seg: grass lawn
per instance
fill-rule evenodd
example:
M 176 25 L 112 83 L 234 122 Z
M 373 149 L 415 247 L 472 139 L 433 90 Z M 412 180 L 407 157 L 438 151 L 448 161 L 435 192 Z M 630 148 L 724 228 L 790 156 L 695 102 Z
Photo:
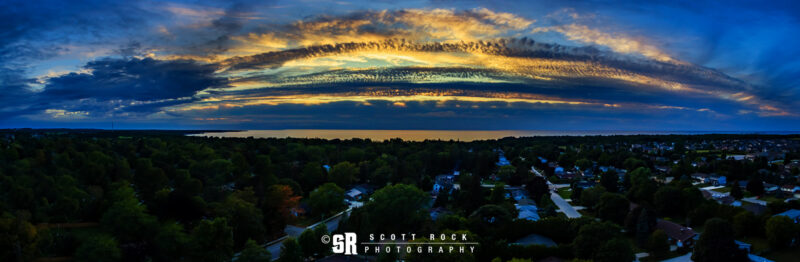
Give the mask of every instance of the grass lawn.
M 565 188 L 559 188 L 557 191 L 560 196 L 565 199 L 570 199 L 572 194 L 572 192 L 571 188 L 567 187 L 563 187 Z
M 760 254 L 764 252 L 769 251 L 769 246 L 768 242 L 765 238 L 759 237 L 747 237 L 743 238 L 737 239 L 738 240 L 752 245 L 751 249 L 751 253 L 756 254 Z
M 763 257 L 776 261 L 797 261 L 798 258 L 800 258 L 800 248 L 788 248 L 783 250 L 777 251 L 769 252 L 762 255 Z
M 767 240 L 762 237 L 749 237 L 747 238 L 737 239 L 743 242 L 748 243 L 752 245 L 751 250 L 752 253 L 775 261 L 796 261 L 800 256 L 800 249 L 796 248 L 788 248 L 781 250 L 771 251 Z
M 718 192 L 722 193 L 726 193 L 731 191 L 732 189 L 729 187 L 725 187 L 721 188 L 714 189 L 712 190 Z
M 765 201 L 769 203 L 776 202 L 782 202 L 785 200 L 783 199 L 772 196 L 764 196 L 759 199 Z

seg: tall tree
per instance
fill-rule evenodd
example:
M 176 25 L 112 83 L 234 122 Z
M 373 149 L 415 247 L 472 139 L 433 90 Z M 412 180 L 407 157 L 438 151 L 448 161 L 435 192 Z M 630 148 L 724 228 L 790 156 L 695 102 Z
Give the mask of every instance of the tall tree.
M 754 175 L 748 182 L 746 188 L 748 191 L 754 195 L 758 196 L 762 196 L 765 192 L 764 185 L 763 187 L 763 182 L 759 176 L 758 175 Z
M 354 182 L 359 171 L 356 165 L 346 161 L 339 163 L 330 168 L 329 177 L 330 181 L 335 183 L 339 186 L 344 188 Z
M 733 181 L 735 182 L 731 184 L 731 187 L 730 196 L 737 200 L 739 200 L 743 198 L 743 192 L 740 186 L 739 185 L 738 181 Z
M 526 189 L 529 193 L 531 199 L 537 199 L 535 200 L 541 199 L 543 195 L 549 194 L 549 187 L 544 177 L 539 176 L 535 176 L 526 184 Z
M 629 262 L 635 259 L 633 248 L 631 246 L 630 242 L 623 238 L 614 238 L 609 241 L 605 242 L 599 249 L 594 257 L 594 261 L 601 262 Z
M 269 251 L 265 248 L 260 246 L 254 240 L 250 239 L 245 242 L 244 248 L 240 254 L 237 261 L 240 262 L 267 262 L 271 261 L 271 255 Z
M 216 218 L 213 220 L 202 220 L 198 226 L 192 231 L 193 249 L 192 255 L 195 261 L 229 261 L 233 254 L 234 245 L 233 234 L 233 230 L 228 224 L 226 218 Z
M 654 204 L 660 214 L 666 216 L 674 215 L 679 214 L 683 210 L 682 199 L 682 195 L 681 190 L 673 186 L 663 186 L 656 191 L 654 198 Z
M 612 193 L 604 193 L 601 197 L 597 205 L 598 217 L 618 224 L 622 226 L 629 210 L 629 201 L 620 194 Z
M 664 258 L 668 253 L 670 248 L 670 244 L 668 240 L 668 237 L 664 231 L 660 230 L 655 230 L 651 235 L 649 239 L 648 248 L 653 257 L 657 259 Z
M 281 254 L 278 261 L 281 262 L 300 262 L 304 261 L 303 253 L 302 248 L 294 237 L 290 237 L 284 240 L 280 249 L 281 250 Z
M 650 234 L 653 229 L 651 221 L 654 220 L 650 215 L 647 209 L 643 208 L 639 214 L 636 224 L 636 241 L 639 246 L 646 246 L 648 238 L 649 238 Z
M 77 249 L 75 253 L 75 259 L 78 261 L 88 261 L 107 262 L 122 261 L 122 254 L 115 239 L 110 236 L 104 235 L 97 235 L 86 239 Z
M 796 226 L 791 219 L 785 216 L 773 216 L 767 220 L 765 227 L 765 232 L 770 246 L 776 249 L 781 249 L 787 247 L 791 244 L 792 240 L 797 234 L 796 230 Z
M 741 261 L 749 261 L 745 250 L 739 249 L 734 240 L 734 231 L 730 224 L 726 221 L 718 218 L 707 220 L 704 226 L 704 230 L 694 247 L 692 256 L 692 260 L 698 262 L 715 262 L 732 261 L 736 262 Z
M 430 199 L 427 193 L 424 192 L 412 185 L 397 184 L 384 187 L 376 191 L 372 196 L 369 202 L 366 203 L 364 207 L 367 211 L 371 222 L 382 229 L 392 232 L 408 232 L 419 228 L 422 222 L 430 217 L 423 209 Z
M 334 183 L 326 183 L 311 192 L 308 201 L 308 203 L 314 213 L 321 216 L 327 216 L 344 209 L 346 205 L 344 199 L 345 191 Z
M 610 171 L 603 173 L 600 178 L 600 184 L 609 192 L 614 193 L 618 192 L 619 186 L 619 177 L 616 171 Z
M 249 238 L 259 242 L 264 240 L 265 230 L 263 222 L 263 212 L 256 207 L 257 200 L 251 187 L 244 190 L 238 190 L 227 197 L 221 206 L 221 213 L 226 218 L 233 230 L 234 242 L 234 246 L 238 248 L 242 247 Z
M 111 199 L 113 203 L 109 209 L 104 213 L 100 222 L 103 226 L 123 243 L 128 243 L 141 241 L 149 238 L 157 227 L 157 221 L 154 217 L 146 213 L 146 206 L 140 202 L 135 193 L 128 183 L 124 181 L 116 184 L 116 188 L 111 193 Z
M 264 215 L 264 224 L 268 234 L 277 237 L 278 235 L 283 234 L 283 230 L 287 222 L 291 216 L 290 209 L 296 206 L 300 197 L 294 195 L 292 189 L 286 185 L 271 185 L 268 189 L 264 198 L 261 210 Z

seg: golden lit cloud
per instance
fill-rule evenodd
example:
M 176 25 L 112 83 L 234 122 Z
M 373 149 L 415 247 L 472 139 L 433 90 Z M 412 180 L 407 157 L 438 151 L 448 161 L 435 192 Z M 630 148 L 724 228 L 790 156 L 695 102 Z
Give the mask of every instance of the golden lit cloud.
M 616 52 L 628 54 L 638 54 L 663 62 L 678 62 L 655 46 L 645 43 L 643 40 L 634 38 L 623 34 L 615 33 L 614 34 L 592 29 L 584 25 L 572 24 L 556 26 L 551 27 L 535 28 L 532 33 L 554 31 L 564 34 L 568 39 L 576 41 L 604 46 L 608 47 Z

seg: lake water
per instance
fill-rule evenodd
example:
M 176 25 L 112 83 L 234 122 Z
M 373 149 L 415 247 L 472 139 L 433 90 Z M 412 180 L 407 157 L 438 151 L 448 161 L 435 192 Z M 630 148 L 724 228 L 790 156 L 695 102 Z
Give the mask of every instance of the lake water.
M 244 138 L 248 137 L 263 138 L 285 138 L 289 137 L 298 138 L 345 139 L 359 138 L 380 141 L 396 138 L 400 138 L 406 141 L 441 140 L 449 140 L 468 141 L 494 139 L 509 137 L 552 136 L 584 136 L 607 135 L 656 135 L 679 134 L 688 135 L 716 133 L 721 134 L 740 134 L 746 132 L 722 132 L 716 131 L 712 132 L 696 131 L 563 131 L 541 130 L 496 130 L 490 131 L 468 130 L 340 130 L 318 129 L 287 129 L 283 130 L 254 130 L 196 133 L 189 136 L 214 137 L 233 137 Z M 776 134 L 779 132 L 760 132 L 764 134 Z

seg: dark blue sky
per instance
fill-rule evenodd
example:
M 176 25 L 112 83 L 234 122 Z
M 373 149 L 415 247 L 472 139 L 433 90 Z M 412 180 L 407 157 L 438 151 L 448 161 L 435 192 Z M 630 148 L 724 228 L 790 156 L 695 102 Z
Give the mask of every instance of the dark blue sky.
M 110 128 L 112 122 L 119 128 L 243 129 L 324 128 L 347 129 L 428 129 L 651 130 L 800 131 L 800 5 L 795 1 L 714 1 L 557 1 L 405 1 L 370 1 L 128 1 L 110 4 L 106 1 L 2 1 L 0 10 L 0 128 L 29 127 Z

